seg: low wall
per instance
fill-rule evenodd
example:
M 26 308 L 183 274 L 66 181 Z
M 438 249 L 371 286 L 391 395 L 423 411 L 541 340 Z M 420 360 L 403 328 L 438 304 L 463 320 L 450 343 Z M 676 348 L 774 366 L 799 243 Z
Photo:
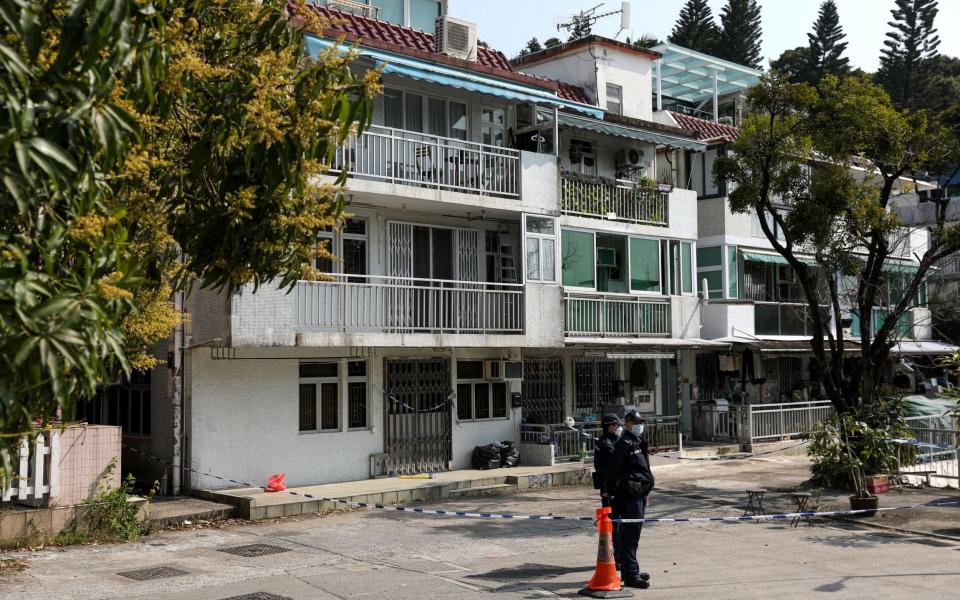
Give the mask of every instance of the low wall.
M 48 501 L 48 507 L 65 507 L 79 504 L 92 498 L 96 494 L 98 482 L 108 489 L 116 489 L 120 483 L 121 440 L 122 432 L 119 426 L 86 425 L 66 427 L 61 433 L 60 439 L 59 476 L 59 493 Z M 110 466 L 115 460 L 117 466 L 110 472 Z
M 48 508 L 11 508 L 0 511 L 0 543 L 8 543 L 20 540 L 51 537 L 63 533 L 83 532 L 88 530 L 85 516 L 93 506 L 89 504 Z M 147 517 L 149 504 L 147 499 L 138 497 L 128 500 L 139 507 L 138 521 L 144 522 Z

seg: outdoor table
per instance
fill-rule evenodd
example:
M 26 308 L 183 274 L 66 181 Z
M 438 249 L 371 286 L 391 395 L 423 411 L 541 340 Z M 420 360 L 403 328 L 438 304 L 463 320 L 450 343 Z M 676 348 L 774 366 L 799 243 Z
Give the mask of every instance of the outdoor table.
M 762 503 L 766 490 L 756 489 L 746 491 L 748 498 L 748 503 L 744 512 L 744 516 L 750 514 L 753 516 L 762 515 L 766 515 Z
M 794 503 L 796 508 L 795 512 L 800 513 L 807 511 L 807 505 L 812 495 L 808 493 L 791 493 L 791 497 Z M 797 516 L 792 520 L 791 525 L 793 527 L 797 527 L 801 519 L 805 519 L 811 527 L 813 524 L 811 517 L 805 517 Z

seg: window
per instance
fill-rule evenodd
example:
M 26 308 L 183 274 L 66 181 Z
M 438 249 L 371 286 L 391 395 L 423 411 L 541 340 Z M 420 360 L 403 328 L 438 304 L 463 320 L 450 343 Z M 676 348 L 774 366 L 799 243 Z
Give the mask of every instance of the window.
M 649 292 L 661 293 L 660 270 L 660 262 L 659 241 L 650 239 L 630 238 L 630 291 Z
M 318 248 L 325 248 L 333 257 L 323 257 L 319 256 L 315 258 L 314 265 L 317 270 L 324 273 L 342 273 L 350 275 L 366 275 L 368 271 L 368 223 L 366 219 L 358 218 L 348 218 L 343 223 L 341 228 L 337 231 L 330 228 L 317 233 L 318 243 Z M 362 282 L 363 278 L 359 277 L 347 278 L 351 282 Z
M 553 218 L 545 217 L 525 216 L 526 244 L 526 261 L 527 281 L 556 282 L 556 224 Z
M 424 132 L 424 98 L 420 95 L 409 93 L 405 93 L 405 107 L 404 111 L 405 119 L 405 129 L 416 132 Z
M 449 131 L 449 136 L 456 139 L 465 140 L 468 138 L 468 127 L 467 108 L 465 104 L 456 102 L 449 102 L 448 109 Z
M 341 415 L 345 412 L 347 429 L 364 429 L 368 427 L 367 386 L 367 361 L 342 361 L 300 363 L 299 368 L 299 432 L 330 432 L 342 430 Z
M 133 372 L 131 380 L 124 377 L 119 384 L 111 384 L 106 388 L 107 408 L 107 424 L 121 426 L 123 434 L 132 435 L 151 435 L 151 372 L 141 373 Z
M 595 148 L 592 142 L 584 140 L 571 139 L 569 149 L 569 157 L 571 164 L 571 171 L 582 174 L 591 175 L 596 175 L 596 159 Z
M 460 421 L 504 419 L 508 418 L 507 402 L 508 392 L 506 382 L 491 382 L 483 380 L 483 360 L 478 360 L 457 361 L 457 392 L 456 396 L 457 418 Z
M 403 129 L 403 92 L 397 89 L 385 88 L 383 100 L 384 110 L 384 126 L 390 128 Z
M 446 103 L 443 99 L 430 97 L 427 104 L 428 110 L 428 128 L 427 133 L 438 136 L 447 137 L 447 126 Z
M 481 113 L 481 140 L 483 144 L 491 145 L 500 147 L 504 146 L 505 138 L 505 115 L 504 110 L 484 107 Z
M 621 86 L 607 83 L 606 86 L 606 105 L 608 112 L 620 115 L 623 115 L 623 90 Z
M 688 242 L 680 242 L 680 267 L 681 289 L 681 294 L 692 294 L 694 289 L 692 271 L 692 243 Z
M 737 298 L 739 291 L 738 255 L 737 246 L 726 246 L 728 262 L 727 268 L 728 288 L 728 298 Z
M 588 288 L 594 289 L 595 285 L 596 269 L 594 249 L 594 237 L 592 233 L 564 229 L 561 233 L 561 246 L 562 282 L 565 286 Z

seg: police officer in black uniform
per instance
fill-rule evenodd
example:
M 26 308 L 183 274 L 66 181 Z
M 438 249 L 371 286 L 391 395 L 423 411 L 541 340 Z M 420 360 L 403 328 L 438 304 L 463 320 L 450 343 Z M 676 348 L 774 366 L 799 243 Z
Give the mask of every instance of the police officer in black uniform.
M 624 416 L 624 432 L 615 445 L 612 458 L 605 466 L 602 493 L 612 497 L 612 513 L 623 519 L 643 518 L 648 496 L 654 487 L 654 479 L 646 452 L 646 445 L 642 439 L 644 420 L 634 410 Z M 649 588 L 649 573 L 641 572 L 637 558 L 637 549 L 643 523 L 620 523 L 614 535 L 615 552 L 619 556 L 623 581 L 626 586 L 640 588 Z
M 595 489 L 601 490 L 601 503 L 603 507 L 612 507 L 612 497 L 602 491 L 602 487 L 607 467 L 612 460 L 616 443 L 620 437 L 623 430 L 620 419 L 615 413 L 608 413 L 602 416 L 601 424 L 604 430 L 595 445 L 594 461 L 595 471 L 593 476 Z M 614 555 L 618 571 L 620 567 L 619 552 L 614 547 Z M 619 523 L 613 522 L 613 534 L 615 540 Z M 615 514 L 611 510 L 611 518 L 615 518 Z

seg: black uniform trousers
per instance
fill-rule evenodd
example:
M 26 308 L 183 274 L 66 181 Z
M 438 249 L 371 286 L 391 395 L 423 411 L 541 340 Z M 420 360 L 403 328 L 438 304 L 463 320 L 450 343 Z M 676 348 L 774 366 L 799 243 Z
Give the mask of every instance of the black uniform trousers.
M 614 523 L 614 549 L 623 579 L 629 581 L 638 579 L 641 571 L 637 557 L 638 544 L 642 529 L 642 523 Z M 646 498 L 630 499 L 615 497 L 613 501 L 613 508 L 612 512 L 625 519 L 643 518 L 645 513 Z
M 619 571 L 621 567 L 620 553 L 618 545 L 616 542 L 620 525 L 618 522 L 613 522 L 612 527 L 614 559 L 615 561 L 617 570 Z M 607 497 L 601 496 L 601 503 L 602 507 L 611 507 L 610 519 L 620 518 L 617 512 L 616 501 L 608 496 Z

